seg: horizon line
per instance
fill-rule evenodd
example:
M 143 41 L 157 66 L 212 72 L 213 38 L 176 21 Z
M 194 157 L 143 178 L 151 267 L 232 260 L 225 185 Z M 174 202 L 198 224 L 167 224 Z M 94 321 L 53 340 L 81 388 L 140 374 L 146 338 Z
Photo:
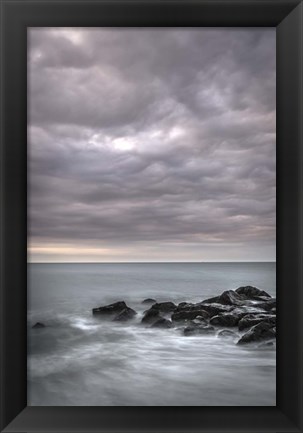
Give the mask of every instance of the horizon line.
M 219 261 L 213 260 L 209 261 L 160 261 L 159 262 L 155 261 L 132 261 L 126 262 L 128 261 L 112 262 L 107 261 L 103 262 L 73 261 L 75 262 L 69 261 L 65 262 L 61 261 L 59 262 L 53 261 L 55 262 L 47 261 L 43 262 L 39 261 L 28 261 L 27 264 L 167 264 L 190 263 L 190 264 L 194 263 L 198 264 L 209 263 L 276 263 L 276 260 L 233 260 L 235 261 L 227 260 L 217 260 Z

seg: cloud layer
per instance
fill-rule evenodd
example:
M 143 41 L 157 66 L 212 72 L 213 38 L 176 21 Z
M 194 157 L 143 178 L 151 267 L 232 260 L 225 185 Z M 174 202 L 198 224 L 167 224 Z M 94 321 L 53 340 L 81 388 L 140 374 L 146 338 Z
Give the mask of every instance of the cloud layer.
M 274 260 L 275 254 L 275 29 L 74 29 L 44 28 L 29 30 L 28 74 L 29 112 L 29 231 L 30 259 L 36 261 L 125 261 Z

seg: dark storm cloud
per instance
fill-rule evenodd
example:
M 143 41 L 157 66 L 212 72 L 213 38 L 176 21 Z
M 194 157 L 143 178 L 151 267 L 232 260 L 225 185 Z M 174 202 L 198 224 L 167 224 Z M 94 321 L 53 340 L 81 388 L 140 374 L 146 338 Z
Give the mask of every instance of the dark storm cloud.
M 251 258 L 248 252 L 250 248 L 254 251 L 254 259 L 274 258 L 275 232 L 275 31 L 268 29 L 235 30 L 193 29 L 44 29 L 29 30 L 29 197 L 30 241 L 35 245 L 59 244 L 101 246 L 118 250 L 134 243 L 143 250 L 151 245 L 177 244 L 179 251 L 203 249 L 203 245 L 223 247 L 225 258 L 229 258 L 228 249 L 239 248 L 239 254 Z

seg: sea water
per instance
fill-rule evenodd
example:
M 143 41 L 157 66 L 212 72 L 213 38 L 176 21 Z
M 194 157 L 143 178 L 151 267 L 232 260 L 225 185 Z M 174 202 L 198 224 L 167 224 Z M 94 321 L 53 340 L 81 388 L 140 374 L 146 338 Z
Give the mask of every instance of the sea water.
M 158 301 L 197 302 L 219 294 L 223 291 L 245 285 L 253 285 L 275 296 L 276 290 L 275 263 L 191 263 L 57 264 L 28 264 L 28 405 L 125 406 L 269 406 L 276 405 L 276 354 L 274 346 L 262 347 L 236 346 L 237 339 L 221 338 L 216 334 L 204 336 L 184 336 L 180 329 L 151 329 L 140 324 L 143 313 L 148 307 L 141 302 L 150 297 Z M 101 320 L 92 316 L 92 308 L 121 300 L 138 312 L 133 322 L 119 323 Z M 39 321 L 45 324 L 46 328 L 32 329 L 32 325 Z

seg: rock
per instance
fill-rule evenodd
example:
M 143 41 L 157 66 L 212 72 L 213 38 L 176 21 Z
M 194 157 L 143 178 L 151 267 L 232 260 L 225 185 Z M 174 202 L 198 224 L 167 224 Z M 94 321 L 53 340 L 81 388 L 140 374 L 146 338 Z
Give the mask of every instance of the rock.
M 239 337 L 239 333 L 238 335 L 236 332 L 229 330 L 225 329 L 218 332 L 218 337 L 230 338 L 234 338 Z
M 272 324 L 264 322 L 261 322 L 254 326 L 247 332 L 241 337 L 237 344 L 240 345 L 256 342 L 267 340 L 271 340 L 276 338 L 276 328 Z
M 233 309 L 229 312 L 225 313 L 221 313 L 215 316 L 210 319 L 210 324 L 217 326 L 225 326 L 232 327 L 237 326 L 239 322 L 245 315 L 250 314 L 257 314 L 264 313 L 264 311 L 259 308 L 248 306 L 242 306 Z
M 150 326 L 153 328 L 169 328 L 173 327 L 173 325 L 171 321 L 164 318 L 161 318 L 157 320 Z
M 264 310 L 263 310 L 257 306 L 243 305 L 245 306 L 237 307 L 231 311 L 233 314 L 237 314 L 241 315 L 241 318 L 248 314 L 260 314 L 265 313 Z
M 184 309 L 182 308 L 193 306 L 194 304 L 186 302 L 182 302 L 178 304 L 177 309 Z
M 153 304 L 151 308 L 157 310 L 161 312 L 165 312 L 166 313 L 175 311 L 177 308 L 177 306 L 172 302 L 160 302 L 162 303 L 157 303 Z
M 148 298 L 144 300 L 143 299 L 142 304 L 155 304 L 156 302 L 156 300 L 151 298 Z
M 236 327 L 240 319 L 239 315 L 235 315 L 231 313 L 225 313 L 212 317 L 210 320 L 210 324 L 212 325 L 219 326 Z
M 200 316 L 198 316 L 192 321 L 195 323 L 203 323 L 207 324 L 207 321 L 205 317 L 198 315 Z
M 266 341 L 268 342 L 264 342 L 258 345 L 258 348 L 266 348 L 275 346 L 275 342 L 271 341 Z
M 104 306 L 99 307 L 92 310 L 93 315 L 104 316 L 112 316 L 122 312 L 125 309 L 129 308 L 124 301 L 120 301 L 115 303 Z
M 178 321 L 191 320 L 200 317 L 204 319 L 208 319 L 210 317 L 208 313 L 204 310 L 200 309 L 199 310 L 191 309 L 185 309 L 183 310 L 174 312 L 170 318 L 174 321 Z
M 131 320 L 137 313 L 136 311 L 128 307 L 127 307 L 119 313 L 118 314 L 113 320 L 116 321 L 124 322 L 125 321 Z
M 211 317 L 220 313 L 224 312 L 228 312 L 232 310 L 233 308 L 232 306 L 224 305 L 216 303 L 208 304 L 203 302 L 196 304 L 194 304 L 191 308 L 190 306 L 190 310 L 195 311 L 204 311 L 208 313 L 210 318 Z
M 159 310 L 158 310 L 151 308 L 152 309 L 147 310 L 141 321 L 142 323 L 151 324 L 152 324 L 161 318 Z
M 258 299 L 261 297 L 267 298 L 271 298 L 271 296 L 266 292 L 255 287 L 251 286 L 244 286 L 236 289 L 235 292 L 239 294 L 239 295 L 243 295 L 248 299 Z
M 188 336 L 189 335 L 200 335 L 212 333 L 216 330 L 215 329 L 213 326 L 207 325 L 201 324 L 203 325 L 197 325 L 191 324 L 184 329 L 184 335 Z
M 215 303 L 218 304 L 236 306 L 250 305 L 254 305 L 254 301 L 259 301 L 262 303 L 266 304 L 272 300 L 271 296 L 267 292 L 263 291 L 251 286 L 245 286 L 237 288 L 236 291 L 230 290 L 224 291 L 221 295 L 204 300 L 202 303 L 211 304 Z
M 225 291 L 220 295 L 219 299 L 219 303 L 223 304 L 224 305 L 243 305 L 243 303 L 246 299 L 245 296 L 239 294 L 232 290 L 227 290 L 229 291 Z
M 32 329 L 38 329 L 47 327 L 42 323 L 40 322 L 36 322 L 32 327 Z
M 239 305 L 243 305 L 244 301 L 248 299 L 244 296 L 239 294 L 232 290 L 227 290 L 229 291 L 225 291 L 220 295 L 216 297 L 207 299 L 202 302 L 204 303 L 208 303 L 212 304 L 215 303 L 225 305 L 234 305 L 232 306 Z
M 241 331 L 248 328 L 253 326 L 261 322 L 265 322 L 270 323 L 273 325 L 277 324 L 276 323 L 276 317 L 275 315 L 265 314 L 259 313 L 261 314 L 250 314 L 246 315 L 242 318 L 241 319 L 238 324 L 239 330 Z
M 262 309 L 266 311 L 270 311 L 274 309 L 276 309 L 276 300 L 275 298 L 271 298 L 266 301 L 256 303 L 255 306 Z

